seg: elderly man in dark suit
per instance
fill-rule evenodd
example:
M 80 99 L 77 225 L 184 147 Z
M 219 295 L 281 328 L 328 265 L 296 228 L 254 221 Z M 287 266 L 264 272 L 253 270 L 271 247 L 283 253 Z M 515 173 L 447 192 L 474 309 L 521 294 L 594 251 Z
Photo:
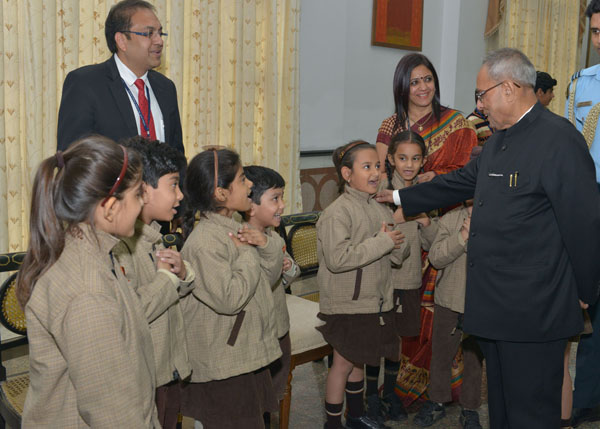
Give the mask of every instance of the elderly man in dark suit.
M 437 177 L 430 182 L 398 191 L 381 193 L 377 199 L 401 205 L 405 214 L 413 214 L 475 198 L 468 243 L 467 285 L 463 331 L 476 336 L 486 359 L 488 382 L 488 399 L 491 428 L 558 428 L 560 424 L 563 355 L 568 337 L 578 334 L 584 329 L 581 308 L 595 302 L 599 292 L 600 266 L 600 197 L 597 190 L 594 165 L 583 137 L 567 120 L 552 113 L 538 103 L 534 91 L 536 72 L 528 58 L 518 50 L 505 48 L 488 54 L 477 77 L 477 108 L 486 114 L 496 132 L 490 137 L 478 158 L 457 171 Z
M 82 67 L 69 73 L 65 79 L 58 120 L 58 149 L 64 150 L 75 140 L 87 134 L 96 133 L 118 140 L 137 135 L 165 142 L 183 153 L 182 132 L 175 85 L 172 81 L 152 69 L 160 66 L 165 34 L 151 4 L 141 0 L 124 0 L 112 6 L 105 23 L 105 32 L 108 48 L 114 55 L 104 63 Z

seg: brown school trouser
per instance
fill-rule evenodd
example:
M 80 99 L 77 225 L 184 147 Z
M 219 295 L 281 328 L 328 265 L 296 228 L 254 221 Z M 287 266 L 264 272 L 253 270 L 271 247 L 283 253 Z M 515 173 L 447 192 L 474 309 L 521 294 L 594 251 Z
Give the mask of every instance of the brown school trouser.
M 451 366 L 461 341 L 463 333 L 461 329 L 456 329 L 460 314 L 449 309 L 435 304 L 434 309 L 433 331 L 432 336 L 432 355 L 430 369 L 430 380 L 428 388 L 430 399 L 435 402 L 443 403 L 452 401 L 451 390 Z M 471 410 L 477 410 L 481 404 L 482 365 L 483 356 L 474 337 L 469 336 L 462 342 L 464 366 L 462 387 L 459 401 L 462 407 Z

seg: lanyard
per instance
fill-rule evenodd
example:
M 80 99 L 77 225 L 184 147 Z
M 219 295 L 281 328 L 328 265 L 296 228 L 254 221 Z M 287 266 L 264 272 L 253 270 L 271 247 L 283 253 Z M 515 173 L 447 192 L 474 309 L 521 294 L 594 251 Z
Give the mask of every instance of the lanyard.
M 122 80 L 123 84 L 129 96 L 133 102 L 137 110 L 143 126 L 146 133 L 147 138 L 150 138 L 150 131 L 149 126 L 151 115 L 151 110 L 150 97 L 149 90 L 147 85 L 145 85 L 146 92 L 146 96 L 148 103 L 148 114 L 147 121 L 144 117 L 140 107 L 138 103 L 133 94 L 123 79 Z

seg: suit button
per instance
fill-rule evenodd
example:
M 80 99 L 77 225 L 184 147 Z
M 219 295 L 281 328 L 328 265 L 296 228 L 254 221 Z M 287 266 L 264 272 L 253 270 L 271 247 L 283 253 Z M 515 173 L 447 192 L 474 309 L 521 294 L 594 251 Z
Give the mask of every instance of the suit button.
M 476 232 L 471 232 L 471 237 L 475 237 L 477 235 Z
M 473 262 L 469 262 L 469 267 L 472 267 L 470 268 L 474 267 L 474 263 Z
M 478 203 L 478 206 L 481 206 L 479 207 L 483 206 L 483 202 L 481 199 Z
M 501 150 L 504 151 L 508 148 L 507 147 L 505 144 L 501 146 Z

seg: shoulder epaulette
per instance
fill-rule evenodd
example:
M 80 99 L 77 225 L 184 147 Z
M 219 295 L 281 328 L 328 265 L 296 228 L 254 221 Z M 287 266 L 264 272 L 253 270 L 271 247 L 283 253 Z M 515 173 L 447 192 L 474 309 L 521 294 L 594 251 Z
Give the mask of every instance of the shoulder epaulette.
M 582 76 L 593 76 L 597 75 L 600 70 L 600 64 L 596 64 L 596 65 L 585 68 L 580 70 L 573 74 L 571 78 L 571 82 L 576 79 L 577 79 Z

